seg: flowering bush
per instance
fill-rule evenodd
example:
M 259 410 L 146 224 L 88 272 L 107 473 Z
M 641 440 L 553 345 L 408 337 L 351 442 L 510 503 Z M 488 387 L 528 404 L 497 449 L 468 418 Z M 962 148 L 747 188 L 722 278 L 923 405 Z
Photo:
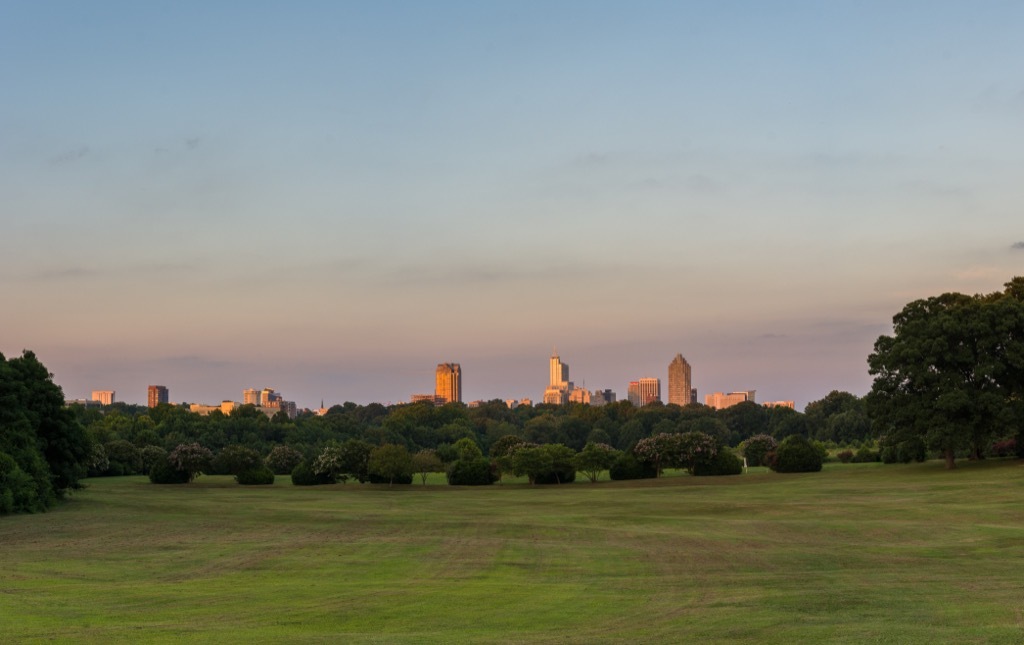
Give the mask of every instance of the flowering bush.
M 660 477 L 662 468 L 674 465 L 680 450 L 679 440 L 680 434 L 659 433 L 650 437 L 640 439 L 633 448 L 634 455 L 642 462 L 650 463 L 654 468 L 656 473 Z
M 312 470 L 314 475 L 335 481 L 342 481 L 344 484 L 347 480 L 347 473 L 345 473 L 345 456 L 341 447 L 336 445 L 332 445 L 326 447 L 316 459 L 312 462 Z
M 670 467 L 683 468 L 692 473 L 696 464 L 711 462 L 717 453 L 717 443 L 714 438 L 704 432 L 693 431 L 681 434 L 660 433 L 638 441 L 632 452 L 643 462 L 651 463 L 659 474 L 663 468 Z
M 301 463 L 303 458 L 302 453 L 295 449 L 285 445 L 278 445 L 273 448 L 265 459 L 265 463 L 271 470 L 274 474 L 281 475 L 291 473 L 299 463 Z
M 699 465 L 705 465 L 713 462 L 718 452 L 718 448 L 716 440 L 708 434 L 697 431 L 693 431 L 678 435 L 676 442 L 678 451 L 675 460 L 675 465 L 686 469 L 689 473 L 693 474 L 695 468 Z
M 991 447 L 991 455 L 998 457 L 1012 457 L 1017 455 L 1017 443 L 1015 438 L 1011 438 L 1009 439 L 993 443 Z
M 185 444 L 180 444 L 168 454 L 168 463 L 177 470 L 186 474 L 188 483 L 192 481 L 208 467 L 213 456 L 211 451 L 197 442 Z

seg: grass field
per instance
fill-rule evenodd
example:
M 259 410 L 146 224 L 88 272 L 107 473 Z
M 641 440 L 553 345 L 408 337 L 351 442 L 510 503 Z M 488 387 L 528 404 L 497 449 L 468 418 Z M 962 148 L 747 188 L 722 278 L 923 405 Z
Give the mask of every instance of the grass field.
M 285 476 L 273 487 L 239 487 L 226 477 L 202 477 L 189 486 L 154 486 L 142 478 L 98 479 L 52 513 L 0 518 L 0 641 L 149 642 L 597 643 L 755 642 L 760 643 L 1024 643 L 1024 461 L 991 461 L 946 472 L 939 462 L 902 466 L 829 464 L 822 473 L 801 475 L 757 473 L 727 478 L 672 477 L 653 481 L 538 487 L 506 485 L 475 489 L 440 486 L 380 487 L 354 484 L 311 488 L 292 487 Z

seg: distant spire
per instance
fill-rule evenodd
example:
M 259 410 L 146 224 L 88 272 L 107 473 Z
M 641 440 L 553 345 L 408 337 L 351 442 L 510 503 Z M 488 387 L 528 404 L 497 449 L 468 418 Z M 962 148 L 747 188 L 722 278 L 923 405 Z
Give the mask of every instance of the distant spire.
M 558 356 L 557 349 L 555 345 L 553 345 L 553 351 L 552 356 L 553 358 L 557 358 Z
M 321 404 L 320 408 L 323 409 L 324 407 L 324 401 L 322 398 L 321 403 Z

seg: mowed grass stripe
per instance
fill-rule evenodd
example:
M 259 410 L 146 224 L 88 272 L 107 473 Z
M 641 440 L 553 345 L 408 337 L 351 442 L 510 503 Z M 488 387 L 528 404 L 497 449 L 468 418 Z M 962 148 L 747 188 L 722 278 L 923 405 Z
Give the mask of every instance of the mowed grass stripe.
M 229 478 L 203 477 L 187 487 L 155 487 L 141 478 L 98 479 L 53 513 L 0 519 L 0 613 L 5 641 L 172 642 L 176 641 L 429 643 L 826 642 L 1024 642 L 1022 565 L 1024 561 L 1024 469 L 1019 461 L 993 461 L 946 472 L 938 462 L 905 466 L 829 465 L 823 473 L 785 476 L 761 471 L 735 478 L 693 478 L 679 474 L 656 481 L 580 483 L 555 488 L 508 484 L 487 488 L 345 485 L 301 489 L 281 481 L 270 487 L 238 487 Z

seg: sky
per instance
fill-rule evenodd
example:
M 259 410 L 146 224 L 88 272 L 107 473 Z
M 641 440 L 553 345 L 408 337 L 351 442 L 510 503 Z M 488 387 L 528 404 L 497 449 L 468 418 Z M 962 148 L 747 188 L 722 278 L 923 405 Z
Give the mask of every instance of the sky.
M 679 352 L 691 363 L 697 394 L 755 389 L 758 401 L 795 400 L 799 408 L 837 388 L 861 395 L 871 389 L 866 357 L 904 303 L 945 292 L 992 293 L 1024 269 L 1024 3 L 1013 1 L 814 1 L 298 2 L 0 2 L 0 352 L 9 357 L 33 349 L 69 398 L 88 398 L 93 389 L 115 389 L 119 400 L 143 404 L 148 384 L 167 385 L 172 402 L 240 401 L 243 388 L 273 387 L 304 408 L 337 403 L 400 402 L 431 391 L 437 362 L 461 363 L 464 400 L 542 397 L 554 346 L 578 385 L 625 394 L 629 380 L 660 376 L 665 395 L 668 363 Z

